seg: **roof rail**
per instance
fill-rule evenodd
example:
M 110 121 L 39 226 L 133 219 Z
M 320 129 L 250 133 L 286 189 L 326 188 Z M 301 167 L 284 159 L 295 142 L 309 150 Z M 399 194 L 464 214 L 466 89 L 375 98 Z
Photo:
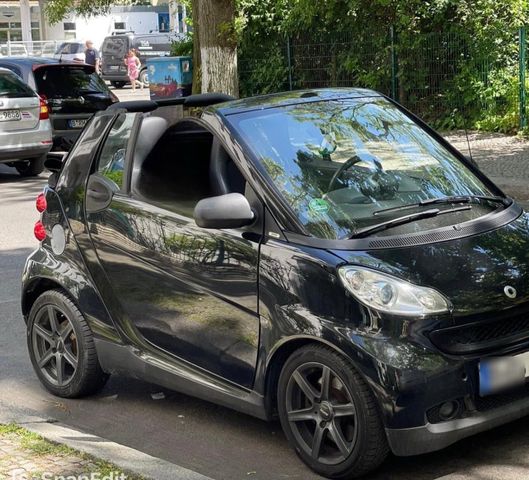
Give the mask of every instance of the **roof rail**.
M 219 93 L 206 93 L 204 94 L 197 94 L 184 97 L 180 97 L 172 99 L 148 100 L 138 100 L 117 102 L 108 107 L 107 110 L 124 109 L 130 112 L 149 112 L 161 107 L 181 105 L 186 108 L 199 107 L 204 107 L 236 99 L 230 95 Z

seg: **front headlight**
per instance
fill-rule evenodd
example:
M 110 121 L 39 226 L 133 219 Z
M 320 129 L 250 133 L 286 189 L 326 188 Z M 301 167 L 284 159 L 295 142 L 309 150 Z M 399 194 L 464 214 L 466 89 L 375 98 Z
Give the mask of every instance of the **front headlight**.
M 354 266 L 343 266 L 337 270 L 344 285 L 351 294 L 363 304 L 373 309 L 398 315 L 415 316 L 422 316 L 430 314 L 448 312 L 450 303 L 438 292 L 432 288 L 418 286 L 383 273 L 362 267 Z

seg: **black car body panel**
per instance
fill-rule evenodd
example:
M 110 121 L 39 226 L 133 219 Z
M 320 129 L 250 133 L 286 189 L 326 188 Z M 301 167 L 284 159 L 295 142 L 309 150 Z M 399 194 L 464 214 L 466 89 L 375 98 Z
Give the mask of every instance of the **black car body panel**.
M 26 317 L 37 294 L 50 285 L 59 285 L 74 298 L 88 318 L 95 334 L 102 368 L 150 380 L 266 419 L 275 416 L 278 374 L 287 356 L 308 342 L 324 345 L 344 356 L 368 384 L 378 404 L 391 448 L 399 455 L 411 455 L 439 449 L 469 435 L 527 414 L 529 398 L 525 393 L 514 400 L 498 395 L 488 403 L 479 395 L 479 363 L 482 358 L 520 353 L 529 350 L 529 326 L 524 319 L 529 308 L 529 291 L 525 280 L 529 269 L 529 219 L 516 204 L 507 202 L 489 215 L 502 218 L 496 225 L 479 227 L 484 217 L 472 221 L 473 231 L 446 238 L 404 242 L 400 245 L 369 247 L 369 242 L 392 238 L 382 235 L 363 239 L 329 240 L 307 235 L 285 200 L 280 196 L 229 117 L 250 111 L 335 99 L 377 95 L 371 91 L 338 89 L 301 92 L 231 102 L 208 109 L 200 119 L 186 118 L 169 132 L 184 145 L 195 140 L 193 155 L 222 147 L 243 176 L 246 185 L 242 189 L 258 220 L 242 228 L 215 230 L 200 229 L 185 211 L 175 211 L 148 201 L 149 181 L 140 186 L 143 165 L 153 144 L 167 133 L 162 121 L 148 114 L 111 111 L 96 114 L 69 155 L 55 187 L 47 190 L 48 209 L 43 218 L 46 228 L 60 221 L 69 233 L 65 254 L 54 256 L 47 239 L 28 260 L 23 279 L 23 311 Z M 415 319 L 370 308 L 355 298 L 344 286 L 338 272 L 343 265 L 359 266 L 441 292 L 449 301 L 449 310 Z M 129 122 L 126 145 L 116 160 L 121 166 L 111 174 L 120 184 L 104 209 L 87 203 L 87 186 L 94 175 L 94 160 L 104 154 L 104 141 L 125 117 Z M 502 192 L 435 133 L 427 130 L 496 195 Z M 439 405 L 453 401 L 458 407 L 457 416 L 448 420 L 439 417 Z M 516 299 L 506 297 L 503 289 L 507 284 L 517 290 Z M 172 150 L 157 152 L 158 158 L 171 155 Z M 407 232 L 394 237 L 408 238 Z
M 95 112 L 104 110 L 112 104 L 118 101 L 116 97 L 96 74 L 93 66 L 72 62 L 63 62 L 55 59 L 39 57 L 1 57 L 0 66 L 11 70 L 18 75 L 41 96 L 47 100 L 50 111 L 50 119 L 53 130 L 53 149 L 66 151 L 70 149 L 78 137 L 84 125 Z M 79 91 L 79 82 L 69 71 L 75 72 L 85 72 L 86 78 L 82 85 L 87 85 L 85 90 Z M 44 76 L 52 74 L 53 78 L 46 79 Z

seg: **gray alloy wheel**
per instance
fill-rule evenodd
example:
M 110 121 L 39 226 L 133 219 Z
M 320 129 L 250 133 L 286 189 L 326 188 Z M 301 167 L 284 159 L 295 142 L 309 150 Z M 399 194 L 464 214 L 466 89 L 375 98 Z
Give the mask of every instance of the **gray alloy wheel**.
M 308 344 L 293 352 L 284 364 L 278 381 L 277 398 L 278 413 L 284 433 L 298 455 L 308 466 L 321 475 L 335 479 L 350 479 L 362 476 L 379 466 L 387 456 L 389 449 L 381 417 L 380 409 L 369 387 L 358 372 L 346 358 L 326 346 L 315 344 Z
M 102 369 L 99 363 L 93 334 L 85 318 L 71 298 L 63 290 L 51 290 L 43 293 L 36 299 L 29 313 L 27 321 L 27 344 L 33 367 L 39 379 L 46 389 L 55 395 L 67 398 L 75 398 L 93 393 L 102 388 L 108 379 L 108 375 Z
M 329 367 L 317 362 L 304 363 L 296 369 L 291 376 L 287 386 L 287 416 L 293 433 L 301 447 L 315 460 L 322 463 L 331 465 L 341 463 L 347 459 L 353 450 L 358 438 L 357 412 L 349 389 L 335 372 Z
M 138 80 L 146 87 L 150 86 L 149 85 L 149 81 L 148 70 L 146 69 L 144 69 L 140 72 Z
M 72 324 L 64 312 L 54 305 L 48 304 L 40 309 L 33 323 L 32 336 L 33 352 L 39 369 L 49 382 L 59 387 L 66 387 L 74 376 L 78 366 L 78 352 L 77 339 Z

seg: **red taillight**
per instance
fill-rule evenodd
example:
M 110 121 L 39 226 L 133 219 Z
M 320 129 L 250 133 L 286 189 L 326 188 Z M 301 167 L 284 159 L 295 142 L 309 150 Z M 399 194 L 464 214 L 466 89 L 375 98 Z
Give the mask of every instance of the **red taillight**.
M 44 120 L 49 119 L 49 108 L 46 99 L 46 97 L 42 96 L 39 97 L 40 103 L 40 111 L 39 118 L 40 120 Z
M 39 194 L 36 200 L 36 208 L 39 213 L 40 213 L 44 212 L 47 208 L 47 203 L 46 198 L 44 193 L 40 193 L 42 194 Z
M 39 241 L 43 241 L 46 237 L 46 231 L 44 226 L 42 222 L 40 220 L 35 223 L 34 230 L 34 234 L 37 240 Z

